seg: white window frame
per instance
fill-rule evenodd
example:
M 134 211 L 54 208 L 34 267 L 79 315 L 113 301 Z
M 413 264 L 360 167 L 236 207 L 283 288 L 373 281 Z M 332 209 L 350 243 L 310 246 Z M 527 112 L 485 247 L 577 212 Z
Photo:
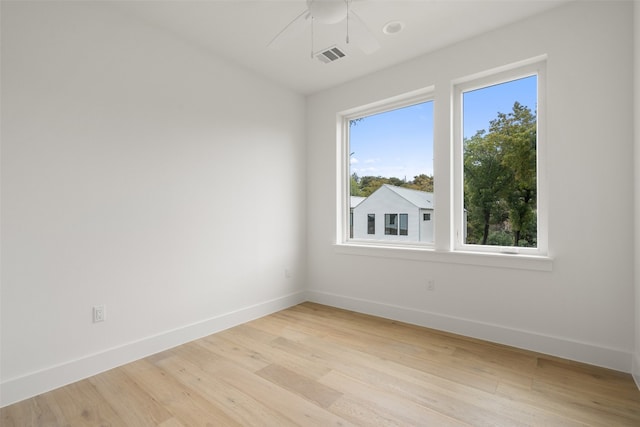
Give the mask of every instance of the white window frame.
M 545 121 L 546 105 L 545 93 L 546 81 L 546 63 L 543 59 L 479 77 L 475 77 L 456 82 L 453 87 L 453 213 L 454 251 L 489 253 L 518 254 L 540 256 L 548 256 L 548 211 L 547 202 Z M 464 243 L 465 231 L 463 192 L 464 181 L 463 170 L 463 93 L 531 76 L 537 75 L 537 106 L 536 110 L 537 138 L 536 158 L 537 178 L 537 215 L 537 248 L 528 247 L 501 246 L 470 244 Z
M 348 184 L 350 180 L 350 166 L 349 162 L 350 144 L 350 121 L 369 116 L 399 109 L 426 102 L 434 102 L 434 86 L 428 87 L 342 112 L 337 114 L 338 136 L 337 170 L 340 172 L 337 181 L 339 199 L 337 205 L 337 235 L 336 240 L 338 245 L 378 246 L 405 247 L 409 246 L 413 247 L 434 248 L 434 242 L 406 242 L 398 240 L 352 239 L 349 234 L 349 216 L 344 213 L 349 211 L 350 201 L 350 189 Z
M 457 79 L 441 80 L 438 88 L 434 85 L 415 91 L 339 112 L 336 116 L 336 196 L 336 235 L 334 249 L 340 254 L 477 266 L 544 271 L 552 271 L 553 259 L 549 252 L 548 231 L 548 204 L 546 116 L 546 54 Z M 460 239 L 463 219 L 462 178 L 462 145 L 461 108 L 461 93 L 473 87 L 481 88 L 494 83 L 516 79 L 533 73 L 538 75 L 537 136 L 537 221 L 537 248 L 508 248 L 496 247 L 482 248 L 478 245 L 462 245 Z M 445 214 L 437 216 L 434 225 L 434 242 L 414 242 L 349 239 L 350 186 L 349 141 L 350 120 L 428 101 L 434 102 L 434 198 Z

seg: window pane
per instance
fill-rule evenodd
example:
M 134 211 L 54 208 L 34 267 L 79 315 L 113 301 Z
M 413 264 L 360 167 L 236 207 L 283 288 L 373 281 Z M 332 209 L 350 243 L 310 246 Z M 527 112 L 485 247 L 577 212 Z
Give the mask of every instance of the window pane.
M 399 229 L 400 235 L 408 235 L 408 214 L 400 214 L 399 217 L 400 222 L 399 225 Z
M 464 217 L 466 228 L 464 244 L 537 247 L 537 75 L 485 87 L 463 93 L 463 183 Z
M 367 217 L 367 234 L 375 234 L 375 214 L 368 214 Z
M 427 101 L 383 112 L 349 120 L 349 192 L 354 215 L 352 229 L 354 239 L 385 240 L 394 240 L 387 236 L 399 236 L 399 231 L 397 214 L 388 214 L 388 212 L 407 212 L 407 202 L 413 210 L 407 213 L 418 220 L 422 209 L 433 209 L 433 101 Z M 385 218 L 384 234 L 381 226 L 377 233 L 367 214 Z M 421 241 L 421 233 L 415 233 L 409 240 Z M 408 235 L 408 216 L 405 225 L 402 235 Z M 431 237 L 426 243 L 434 243 Z
M 396 235 L 398 234 L 397 219 L 397 214 L 385 214 L 385 235 Z

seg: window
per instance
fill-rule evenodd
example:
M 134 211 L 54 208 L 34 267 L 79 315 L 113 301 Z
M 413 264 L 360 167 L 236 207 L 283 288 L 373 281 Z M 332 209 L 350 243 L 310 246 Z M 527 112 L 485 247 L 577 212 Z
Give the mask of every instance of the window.
M 437 91 L 433 87 L 341 113 L 339 133 L 341 176 L 338 243 L 349 253 L 384 253 L 390 256 L 458 262 L 550 269 L 551 261 L 548 257 L 544 119 L 545 57 L 539 57 L 444 83 Z M 347 221 L 348 198 L 361 200 L 354 208 L 353 222 Z M 486 257 L 483 252 L 534 255 L 538 257 Z M 387 251 L 384 245 L 433 250 Z M 438 214 L 436 200 L 446 215 Z M 435 193 L 436 182 L 445 190 Z M 438 139 L 434 140 L 434 127 L 438 130 Z M 376 213 L 381 223 L 375 228 Z
M 385 214 L 385 235 L 408 235 L 408 214 Z
M 399 229 L 400 235 L 404 235 L 404 236 L 408 235 L 408 214 L 399 214 L 400 223 L 399 225 Z
M 398 233 L 397 220 L 397 214 L 385 214 L 385 235 L 397 235 Z
M 349 223 L 349 239 L 369 241 L 402 241 L 413 240 L 418 243 L 432 245 L 434 240 L 420 241 L 421 235 L 417 230 L 421 209 L 431 209 L 433 197 L 433 103 L 428 92 L 380 106 L 375 106 L 347 116 L 343 121 L 345 134 L 344 153 L 348 153 L 348 193 L 350 200 L 365 199 L 352 207 L 354 213 L 353 221 Z M 375 215 L 384 220 L 384 226 L 376 234 Z M 410 214 L 416 227 L 416 232 L 410 231 Z M 412 235 L 411 239 L 397 237 Z
M 373 234 L 374 236 L 375 232 L 375 214 L 368 214 L 367 217 L 367 234 L 371 235 Z
M 457 120 L 456 151 L 459 156 L 456 161 L 456 204 L 455 208 L 456 236 L 455 247 L 462 250 L 538 254 L 544 251 L 544 230 L 540 228 L 540 161 L 540 97 L 541 64 L 535 64 L 463 83 L 456 87 L 456 110 Z

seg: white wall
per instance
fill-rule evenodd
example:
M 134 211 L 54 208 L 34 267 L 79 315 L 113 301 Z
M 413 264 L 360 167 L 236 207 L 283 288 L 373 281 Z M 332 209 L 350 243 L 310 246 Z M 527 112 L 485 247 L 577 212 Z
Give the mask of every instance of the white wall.
M 308 221 L 309 293 L 312 300 L 541 351 L 630 372 L 633 349 L 634 304 L 633 299 L 633 167 L 632 72 L 633 58 L 632 3 L 596 2 L 575 2 L 549 12 L 310 97 L 308 104 Z M 446 156 L 437 161 L 446 163 L 450 137 L 448 94 L 452 80 L 543 54 L 547 54 L 547 133 L 549 196 L 549 247 L 553 262 L 551 272 L 440 262 L 445 256 L 421 261 L 393 257 L 357 256 L 334 246 L 336 233 L 336 113 L 431 85 L 435 85 L 436 156 Z M 437 192 L 448 188 L 449 178 L 436 172 L 436 201 L 441 221 L 446 208 Z M 435 279 L 435 292 L 426 292 L 426 279 Z
M 635 235 L 634 256 L 635 312 L 635 349 L 633 361 L 633 374 L 637 385 L 640 389 L 640 2 L 636 0 L 634 4 L 634 84 L 635 82 L 634 115 L 635 130 L 634 137 L 634 146 L 635 198 L 634 223 Z
M 2 259 L 1 356 L 2 406 L 137 358 L 304 300 L 305 241 L 305 100 L 227 62 L 95 2 L 2 2 Z M 106 303 L 107 321 L 92 325 L 92 306 Z M 293 274 L 286 280 L 285 267 Z

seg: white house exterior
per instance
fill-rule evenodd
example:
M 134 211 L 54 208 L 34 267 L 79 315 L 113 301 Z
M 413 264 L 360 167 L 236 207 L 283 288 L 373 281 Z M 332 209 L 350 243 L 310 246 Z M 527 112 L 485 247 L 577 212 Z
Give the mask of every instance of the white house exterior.
M 432 243 L 434 238 L 433 234 L 434 212 L 433 193 L 426 192 L 385 184 L 368 197 L 351 206 L 352 218 L 352 229 L 351 238 L 356 239 L 391 241 L 422 242 Z
M 350 234 L 350 238 L 354 238 L 353 229 L 354 231 L 353 224 L 354 208 L 358 206 L 362 201 L 366 200 L 366 197 L 354 196 L 350 196 L 350 222 L 349 226 Z

